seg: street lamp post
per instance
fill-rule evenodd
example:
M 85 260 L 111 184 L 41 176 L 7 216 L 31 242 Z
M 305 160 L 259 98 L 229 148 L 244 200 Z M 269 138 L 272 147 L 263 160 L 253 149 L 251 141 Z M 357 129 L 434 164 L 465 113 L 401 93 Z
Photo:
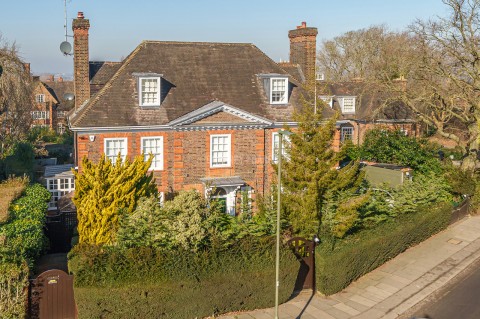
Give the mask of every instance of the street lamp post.
M 278 308 L 279 282 L 279 266 L 280 244 L 280 222 L 281 200 L 281 177 L 282 149 L 282 145 L 283 135 L 288 136 L 292 134 L 290 131 L 280 130 L 278 133 L 279 142 L 278 147 L 278 163 L 277 200 L 276 233 L 276 269 L 275 292 L 275 319 L 278 319 Z

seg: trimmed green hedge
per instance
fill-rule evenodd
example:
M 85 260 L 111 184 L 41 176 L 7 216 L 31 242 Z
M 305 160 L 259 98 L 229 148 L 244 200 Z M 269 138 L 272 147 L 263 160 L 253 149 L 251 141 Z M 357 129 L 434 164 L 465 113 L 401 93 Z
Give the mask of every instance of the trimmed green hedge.
M 275 277 L 275 245 L 273 239 L 244 238 L 228 249 L 220 251 L 206 251 L 195 254 L 183 251 L 162 251 L 144 247 L 127 249 L 99 247 L 82 245 L 76 245 L 69 255 L 69 269 L 75 276 L 75 298 L 80 318 L 188 318 L 203 317 L 232 311 L 271 307 L 274 305 Z M 292 293 L 299 267 L 298 261 L 288 248 L 281 247 L 280 302 L 286 301 Z
M 371 229 L 364 230 L 335 243 L 329 242 L 324 242 L 317 246 L 315 254 L 316 262 L 316 277 L 317 289 L 326 295 L 330 295 L 340 291 L 356 279 L 378 267 L 407 249 L 423 241 L 448 226 L 452 209 L 452 205 L 443 203 L 435 206 L 422 209 L 415 213 L 402 215 L 392 220 L 382 223 Z
M 47 239 L 43 233 L 46 217 L 45 215 L 51 195 L 44 187 L 38 184 L 26 187 L 23 196 L 15 200 L 9 207 L 9 218 L 7 222 L 0 225 L 0 318 L 23 318 L 25 315 L 25 304 L 26 304 L 29 267 L 33 265 L 35 259 L 40 256 L 47 244 Z

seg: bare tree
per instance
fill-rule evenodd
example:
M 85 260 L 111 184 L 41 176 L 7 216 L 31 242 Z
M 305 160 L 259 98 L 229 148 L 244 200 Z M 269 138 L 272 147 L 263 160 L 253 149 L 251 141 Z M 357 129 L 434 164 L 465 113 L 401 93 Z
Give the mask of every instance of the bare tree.
M 407 95 L 404 99 L 413 110 L 417 112 L 423 121 L 435 127 L 439 135 L 453 140 L 464 148 L 466 155 L 462 165 L 466 169 L 472 169 L 477 161 L 480 115 L 480 58 L 479 35 L 480 21 L 479 16 L 480 0 L 442 0 L 449 7 L 450 15 L 445 18 L 439 18 L 425 22 L 417 21 L 410 27 L 418 40 L 418 48 L 421 53 L 418 68 L 411 74 L 412 84 L 415 84 L 416 100 Z
M 373 27 L 369 29 L 351 32 L 332 41 L 325 42 L 319 54 L 319 64 L 333 80 L 344 80 L 361 76 L 371 87 L 375 87 L 377 91 L 388 92 L 384 100 L 385 105 L 400 101 L 418 116 L 420 120 L 436 129 L 438 135 L 454 141 L 464 149 L 465 157 L 461 167 L 471 170 L 476 164 L 479 147 L 480 101 L 480 21 L 479 16 L 480 0 L 442 0 L 449 9 L 449 16 L 426 21 L 416 20 L 406 32 L 389 32 L 383 27 Z M 343 43 L 348 40 L 349 48 Z
M 10 45 L 9 43 L 3 40 L 0 33 L 0 65 L 2 69 L 2 73 L 0 76 L 0 157 L 3 157 L 5 152 L 13 142 L 23 139 L 29 129 L 32 120 L 31 113 L 33 104 L 32 85 L 32 79 L 24 63 L 19 57 L 15 44 Z

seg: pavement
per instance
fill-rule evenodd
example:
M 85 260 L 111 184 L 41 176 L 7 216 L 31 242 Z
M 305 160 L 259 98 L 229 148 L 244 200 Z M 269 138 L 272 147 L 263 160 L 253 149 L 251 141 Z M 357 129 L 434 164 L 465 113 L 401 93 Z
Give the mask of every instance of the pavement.
M 322 295 L 318 292 L 314 294 L 310 291 L 304 291 L 294 298 L 279 306 L 279 319 L 346 319 L 409 318 L 403 314 L 441 288 L 470 265 L 480 258 L 480 215 L 468 216 L 416 246 L 410 248 L 401 254 L 369 273 L 360 278 L 341 292 L 327 297 Z M 274 308 L 244 312 L 230 313 L 218 317 L 224 319 L 269 319 L 274 318 Z

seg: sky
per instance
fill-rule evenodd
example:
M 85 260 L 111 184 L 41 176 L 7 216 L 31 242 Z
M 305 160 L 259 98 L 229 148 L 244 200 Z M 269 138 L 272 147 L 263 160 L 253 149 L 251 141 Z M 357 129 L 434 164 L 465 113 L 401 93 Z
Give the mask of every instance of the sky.
M 90 19 L 90 61 L 119 61 L 130 53 L 142 40 L 253 43 L 275 61 L 288 60 L 289 49 L 288 30 L 294 29 L 304 21 L 310 26 L 318 28 L 317 47 L 324 40 L 331 39 L 346 32 L 383 24 L 395 31 L 403 30 L 416 19 L 424 20 L 447 15 L 447 10 L 440 0 L 234 0 L 66 0 L 67 16 L 67 32 L 69 36 L 73 34 L 71 30 L 72 19 L 77 16 L 77 12 L 82 11 L 86 19 Z M 63 56 L 59 49 L 60 42 L 65 41 L 65 19 L 64 0 L 1 0 L 0 21 L 0 33 L 3 40 L 15 44 L 19 49 L 19 54 L 24 61 L 31 63 L 31 69 L 34 75 L 51 74 L 63 75 L 68 78 L 73 74 L 73 56 Z M 67 39 L 73 44 L 73 38 Z

